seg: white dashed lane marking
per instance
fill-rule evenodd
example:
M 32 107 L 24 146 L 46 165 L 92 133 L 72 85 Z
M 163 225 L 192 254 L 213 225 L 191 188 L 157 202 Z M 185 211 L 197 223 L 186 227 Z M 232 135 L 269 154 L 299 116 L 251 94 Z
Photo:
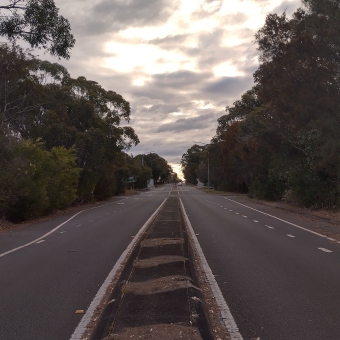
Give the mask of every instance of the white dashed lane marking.
M 331 253 L 332 253 L 332 251 L 325 248 L 317 248 L 320 250 L 324 252 Z
M 241 205 L 245 206 L 253 210 L 257 211 L 261 213 L 275 218 L 279 220 L 295 226 L 305 230 L 308 231 L 310 231 L 303 228 L 301 227 L 293 224 L 289 222 L 282 220 L 274 216 L 264 213 L 253 208 L 251 208 L 245 205 L 235 202 Z M 317 249 L 327 253 L 331 253 L 334 251 L 328 250 L 330 249 L 322 248 L 321 247 Z M 289 234 L 287 234 L 285 235 L 291 238 L 296 238 L 296 236 Z M 314 232 L 311 233 L 313 233 L 326 238 L 330 240 L 334 240 Z M 274 227 L 267 225 L 264 226 L 268 228 L 269 229 L 275 229 Z M 211 201 L 206 200 L 206 201 L 216 205 L 220 205 Z M 253 222 L 258 223 L 260 222 L 257 220 L 253 220 Z M 223 208 L 223 206 L 219 206 L 225 210 L 228 210 L 228 208 Z M 247 216 L 246 215 L 242 215 L 242 217 L 247 218 Z M 237 215 L 239 215 L 238 211 L 234 213 Z M 234 211 L 230 209 L 229 209 L 230 212 Z M 339 241 L 338 243 L 340 243 Z

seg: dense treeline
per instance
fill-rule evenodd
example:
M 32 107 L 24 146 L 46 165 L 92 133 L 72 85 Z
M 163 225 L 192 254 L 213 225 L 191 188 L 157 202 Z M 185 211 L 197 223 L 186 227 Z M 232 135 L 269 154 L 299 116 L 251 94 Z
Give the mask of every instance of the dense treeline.
M 122 96 L 113 91 L 107 91 L 96 82 L 88 80 L 84 77 L 72 78 L 64 67 L 58 64 L 40 60 L 18 46 L 3 44 L 0 47 L 0 209 L 0 217 L 4 216 L 13 221 L 19 221 L 40 216 L 54 210 L 64 208 L 75 202 L 88 202 L 105 199 L 126 189 L 125 178 L 135 176 L 141 183 L 136 183 L 142 188 L 147 180 L 154 177 L 156 182 L 163 181 L 169 176 L 171 169 L 165 160 L 156 154 L 144 156 L 146 161 L 158 158 L 149 164 L 142 164 L 140 156 L 133 157 L 126 154 L 126 150 L 139 143 L 138 137 L 128 124 L 130 117 L 130 105 Z
M 210 181 L 220 189 L 247 192 L 250 196 L 275 200 L 284 199 L 314 208 L 323 207 L 340 207 L 340 181 L 340 76 L 340 6 L 338 2 L 330 0 L 303 0 L 303 7 L 297 10 L 291 19 L 287 18 L 285 13 L 268 15 L 265 24 L 255 36 L 260 54 L 260 66 L 254 75 L 255 85 L 230 107 L 226 108 L 227 114 L 219 118 L 217 131 L 210 144 L 203 146 L 193 145 L 181 159 L 186 180 L 193 183 L 197 177 L 207 183 L 207 170 L 208 158 L 210 163 Z

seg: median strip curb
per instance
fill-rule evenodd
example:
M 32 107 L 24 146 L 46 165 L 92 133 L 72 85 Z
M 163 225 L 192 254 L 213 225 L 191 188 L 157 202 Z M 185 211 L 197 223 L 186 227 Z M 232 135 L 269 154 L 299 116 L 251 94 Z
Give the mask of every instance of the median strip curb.
M 193 247 L 200 262 L 200 266 L 202 269 L 205 276 L 206 281 L 209 285 L 212 293 L 220 311 L 221 322 L 230 334 L 230 340 L 243 340 L 236 323 L 224 298 L 221 291 L 209 266 L 201 248 L 192 226 L 181 199 L 179 199 L 180 201 L 182 211 L 187 227 L 187 229 L 190 235 L 190 238 L 193 243 Z
M 139 242 L 142 235 L 154 219 L 167 200 L 167 197 L 150 217 L 142 227 L 126 249 L 122 254 L 116 263 L 100 288 L 95 297 L 91 303 L 85 314 L 80 321 L 78 325 L 70 339 L 71 340 L 80 340 L 85 339 L 89 332 L 88 330 L 91 325 L 94 321 L 95 316 L 104 300 L 106 296 L 111 285 L 117 280 L 124 263 L 125 263 L 130 256 L 135 247 Z

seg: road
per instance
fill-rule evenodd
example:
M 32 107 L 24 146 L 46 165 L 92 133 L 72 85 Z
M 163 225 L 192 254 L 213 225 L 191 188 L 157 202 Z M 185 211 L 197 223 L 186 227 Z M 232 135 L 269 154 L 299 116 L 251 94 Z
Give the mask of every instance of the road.
M 103 206 L 84 211 L 46 237 L 40 238 L 76 214 L 73 213 L 9 232 L 0 234 L 0 340 L 38 340 L 42 339 L 59 340 L 69 340 L 83 315 L 74 314 L 76 310 L 86 310 L 109 273 L 120 256 L 143 225 L 168 195 L 172 186 L 168 185 L 133 197 L 117 198 L 109 202 L 103 202 Z M 26 247 L 18 248 L 33 241 L 37 240 Z
M 302 229 L 309 226 L 310 222 L 297 216 L 244 200 L 236 196 L 222 196 L 207 194 L 187 185 L 174 189 L 182 201 L 209 265 L 244 339 L 277 340 L 340 340 L 340 245 Z M 77 214 L 73 213 L 9 232 L 0 234 L 0 339 L 13 340 L 34 340 L 38 339 L 69 340 L 82 316 L 74 313 L 79 309 L 86 310 L 112 268 L 138 231 L 169 194 L 172 185 L 168 185 L 134 197 L 118 198 Z
M 181 198 L 209 265 L 244 339 L 279 340 L 340 340 L 340 245 L 301 229 L 311 223 L 301 217 L 232 196 L 209 195 L 189 186 L 178 187 L 180 199 Z M 294 226 L 286 222 L 297 224 Z

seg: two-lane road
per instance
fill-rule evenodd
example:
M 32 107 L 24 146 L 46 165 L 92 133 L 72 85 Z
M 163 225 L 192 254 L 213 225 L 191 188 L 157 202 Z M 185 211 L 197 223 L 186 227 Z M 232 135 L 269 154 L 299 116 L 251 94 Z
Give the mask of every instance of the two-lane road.
M 177 187 L 171 192 L 172 184 L 135 196 L 115 199 L 77 214 L 73 213 L 9 232 L 0 234 L 0 339 L 11 340 L 34 340 L 38 339 L 69 340 L 82 316 L 74 314 L 77 309 L 87 310 L 98 290 L 117 261 L 141 228 L 169 194 L 180 197 L 211 269 L 244 339 L 277 340 L 340 340 L 340 245 L 305 229 L 311 222 L 290 214 L 231 196 L 210 195 L 188 186 Z
M 206 258 L 218 284 L 244 339 L 279 340 L 340 340 L 340 245 L 303 229 L 310 223 L 294 215 L 246 201 L 236 197 L 228 196 L 209 195 L 189 186 L 178 187 L 179 193 L 191 223 L 196 233 Z
M 86 210 L 75 216 L 75 213 L 5 233 L 0 234 L 0 340 L 38 340 L 42 339 L 61 340 L 69 340 L 82 315 L 75 315 L 76 310 L 86 310 L 110 271 L 139 230 L 169 194 L 173 185 L 167 185 L 136 196 L 118 198 Z M 70 218 L 72 219 L 61 225 Z

